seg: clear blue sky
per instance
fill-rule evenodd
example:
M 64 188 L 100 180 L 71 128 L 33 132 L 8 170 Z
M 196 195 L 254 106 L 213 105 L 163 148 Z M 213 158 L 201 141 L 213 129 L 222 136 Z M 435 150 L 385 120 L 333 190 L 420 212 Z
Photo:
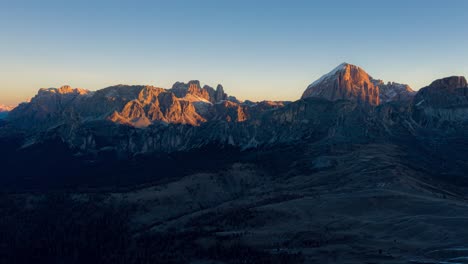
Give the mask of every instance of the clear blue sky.
M 452 75 L 466 75 L 468 71 L 468 1 L 463 0 L 347 1 L 246 1 L 242 0 L 184 1 L 173 0 L 163 1 L 48 1 L 0 0 L 0 104 L 14 104 L 33 96 L 40 87 L 58 87 L 64 84 L 93 90 L 120 83 L 129 84 L 149 84 L 167 88 L 177 81 L 199 80 L 204 84 L 215 85 L 222 82 L 226 91 L 242 99 L 275 99 L 296 100 L 308 84 L 344 61 L 361 66 L 375 78 L 409 84 L 417 90 L 437 78 Z

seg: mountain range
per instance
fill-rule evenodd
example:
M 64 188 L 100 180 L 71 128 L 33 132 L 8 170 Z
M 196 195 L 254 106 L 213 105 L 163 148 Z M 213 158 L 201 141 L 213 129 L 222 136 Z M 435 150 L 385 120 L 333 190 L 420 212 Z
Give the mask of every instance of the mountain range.
M 86 152 L 98 152 L 102 149 L 113 149 L 119 153 L 131 154 L 149 152 L 188 150 L 211 144 L 228 145 L 245 149 L 253 147 L 300 141 L 304 138 L 313 137 L 317 140 L 345 138 L 349 140 L 365 140 L 373 138 L 386 138 L 403 133 L 408 137 L 427 132 L 438 134 L 451 132 L 437 129 L 450 125 L 452 131 L 465 126 L 467 119 L 467 85 L 464 77 L 450 77 L 438 80 L 416 92 L 407 85 L 391 82 L 385 83 L 370 76 L 360 67 L 343 63 L 307 87 L 300 100 L 293 102 L 249 101 L 241 102 L 232 96 L 228 96 L 220 84 L 216 89 L 209 86 L 201 87 L 199 80 L 186 83 L 176 82 L 170 90 L 149 86 L 135 86 L 117 85 L 93 92 L 64 86 L 60 88 L 41 89 L 28 103 L 21 104 L 9 113 L 8 124 L 30 135 L 29 145 L 51 136 L 60 136 L 70 148 Z
M 408 85 L 374 79 L 359 66 L 343 63 L 308 86 L 300 99 L 293 101 L 241 101 L 226 93 L 222 85 L 202 87 L 199 81 L 177 82 L 169 89 L 147 86 L 118 85 L 94 91 L 69 87 L 42 89 L 29 101 L 11 110 L 5 120 L 0 120 L 0 190 L 24 197 L 25 208 L 39 208 L 45 193 L 66 191 L 75 202 L 93 201 L 85 210 L 94 210 L 95 206 L 124 205 L 131 210 L 125 213 L 131 238 L 114 237 L 114 241 L 134 241 L 116 253 L 142 249 L 130 256 L 153 256 L 163 263 L 237 263 L 238 258 L 244 258 L 245 263 L 465 263 L 468 256 L 468 231 L 464 227 L 468 218 L 468 84 L 463 76 L 455 76 L 439 79 L 414 92 Z M 65 219 L 75 219 L 78 206 L 65 206 L 61 197 L 53 208 L 72 212 Z M 52 241 L 48 233 L 43 241 Z M 128 234 L 117 230 L 111 234 Z M 62 239 L 68 235 L 57 235 L 57 239 Z M 31 241 L 27 238 L 10 241 Z

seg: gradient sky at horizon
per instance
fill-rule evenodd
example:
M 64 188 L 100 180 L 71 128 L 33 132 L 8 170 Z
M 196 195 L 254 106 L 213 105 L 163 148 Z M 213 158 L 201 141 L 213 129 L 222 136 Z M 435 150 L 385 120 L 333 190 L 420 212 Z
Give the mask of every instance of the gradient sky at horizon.
M 375 78 L 408 84 L 417 90 L 435 79 L 453 75 L 466 75 L 468 71 L 468 1 L 460 0 L 443 1 L 421 0 L 370 1 L 366 0 L 342 1 L 244 1 L 201 0 L 197 1 L 119 1 L 49 1 L 0 0 L 0 104 L 14 105 L 31 97 L 42 87 L 58 87 L 64 84 L 94 90 L 117 84 L 146 84 L 170 88 L 174 82 L 195 79 L 212 86 L 222 82 L 227 92 L 241 99 L 297 100 L 309 84 L 341 63 L 346 62 L 360 66 Z

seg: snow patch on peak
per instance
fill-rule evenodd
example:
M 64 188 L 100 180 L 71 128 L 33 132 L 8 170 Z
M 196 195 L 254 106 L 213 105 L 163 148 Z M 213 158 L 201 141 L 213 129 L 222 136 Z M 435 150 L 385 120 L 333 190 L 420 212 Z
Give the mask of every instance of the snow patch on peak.
M 193 103 L 199 102 L 208 104 L 212 105 L 214 103 L 212 103 L 208 100 L 205 98 L 201 97 L 197 95 L 189 94 L 188 93 L 185 97 L 179 98 L 182 100 L 184 100 Z
M 343 62 L 328 73 L 322 76 L 311 84 L 311 85 L 308 86 L 310 87 L 314 86 L 320 83 L 329 78 L 334 76 L 339 72 L 345 71 L 348 67 L 355 67 L 359 69 L 360 69 L 359 67 L 345 62 Z

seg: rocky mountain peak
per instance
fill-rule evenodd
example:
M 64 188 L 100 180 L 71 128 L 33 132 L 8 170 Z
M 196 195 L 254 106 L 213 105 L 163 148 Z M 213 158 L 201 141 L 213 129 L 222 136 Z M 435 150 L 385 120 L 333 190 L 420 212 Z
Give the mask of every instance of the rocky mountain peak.
M 176 82 L 170 90 L 172 92 L 179 98 L 185 98 L 192 101 L 195 99 L 200 100 L 204 100 L 211 103 L 216 103 L 220 101 L 225 100 L 229 97 L 225 94 L 222 85 L 219 84 L 216 89 L 216 90 L 210 86 L 205 85 L 201 88 L 200 81 L 196 80 L 192 80 L 187 83 L 180 82 Z
M 188 82 L 189 88 L 190 90 L 190 88 L 197 89 L 201 89 L 201 85 L 199 80 L 191 80 Z
M 454 76 L 436 80 L 426 87 L 420 89 L 414 98 L 413 103 L 413 118 L 422 124 L 428 126 L 441 126 L 448 123 L 455 122 L 464 122 L 468 121 L 468 86 L 465 77 L 461 76 Z
M 380 104 L 379 91 L 378 87 L 370 80 L 372 79 L 364 70 L 357 66 L 347 63 L 342 63 L 330 72 L 324 75 L 309 86 L 303 94 L 301 98 L 314 97 L 318 97 L 333 101 L 340 100 L 350 100 L 357 101 L 374 106 Z
M 451 90 L 459 88 L 468 87 L 467 79 L 463 76 L 452 76 L 445 78 L 436 80 L 429 85 L 429 87 L 439 89 L 446 89 Z
M 359 67 L 359 66 L 351 64 L 345 62 L 336 67 L 340 71 L 348 71 L 348 72 L 353 70 L 356 71 L 365 71 Z
M 171 90 L 178 91 L 196 90 L 201 89 L 200 81 L 196 80 L 192 80 L 187 83 L 182 82 L 178 82 L 174 83 Z
M 218 84 L 215 93 L 214 98 L 215 102 L 219 102 L 220 101 L 225 100 L 227 99 L 227 95 L 224 91 L 224 89 L 222 85 L 220 84 Z
M 310 85 L 303 94 L 301 98 L 314 97 L 324 98 L 331 101 L 342 100 L 347 100 L 356 101 L 368 105 L 374 106 L 392 101 L 410 101 L 415 93 L 409 85 L 392 82 L 385 82 L 381 80 L 372 78 L 368 73 L 358 66 L 347 63 L 342 63 L 330 72 L 324 75 Z
M 416 106 L 446 107 L 453 107 L 456 105 L 461 105 L 466 106 L 468 103 L 468 85 L 465 77 L 461 76 L 453 76 L 433 81 L 430 85 L 419 90 L 414 100 Z

